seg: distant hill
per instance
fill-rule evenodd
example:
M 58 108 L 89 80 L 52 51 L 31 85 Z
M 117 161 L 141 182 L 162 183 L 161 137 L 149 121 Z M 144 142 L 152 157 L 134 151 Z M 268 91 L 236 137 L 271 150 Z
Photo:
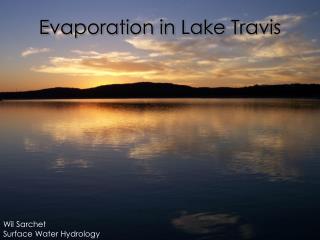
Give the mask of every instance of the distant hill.
M 17 92 L 4 92 L 0 93 L 0 99 L 6 99 L 10 100 L 17 99 L 83 99 L 106 98 L 320 98 L 320 84 L 299 84 L 277 85 L 260 85 L 238 88 L 221 87 L 215 88 L 202 87 L 196 88 L 184 85 L 179 85 L 168 83 L 161 83 L 139 82 L 141 83 L 123 84 L 118 84 L 106 85 L 93 88 L 84 89 L 72 88 L 54 88 L 31 91 Z

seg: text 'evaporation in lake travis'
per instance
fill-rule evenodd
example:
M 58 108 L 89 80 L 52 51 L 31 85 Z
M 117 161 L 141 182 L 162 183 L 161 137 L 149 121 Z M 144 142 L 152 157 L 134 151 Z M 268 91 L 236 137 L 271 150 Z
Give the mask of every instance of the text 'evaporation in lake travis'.
M 203 21 L 191 23 L 185 20 L 181 20 L 180 31 L 177 31 L 177 25 L 174 23 L 166 21 L 162 19 L 159 20 L 159 24 L 155 24 L 150 22 L 140 23 L 136 22 L 132 22 L 128 19 L 123 19 L 118 22 L 102 23 L 91 23 L 87 24 L 83 23 L 54 23 L 47 19 L 43 20 L 40 20 L 40 34 L 43 35 L 57 34 L 64 35 L 70 35 L 76 38 L 83 35 L 152 35 L 156 34 L 165 35 L 173 35 L 177 34 L 188 35 L 220 35 L 225 33 L 228 29 L 232 30 L 231 34 L 238 35 L 246 34 L 253 35 L 263 34 L 264 35 L 278 35 L 282 32 L 280 28 L 281 24 L 269 18 L 269 21 L 259 22 L 246 22 L 236 19 L 230 20 L 228 27 L 223 23 L 219 22 L 217 23 L 211 22 L 205 19 Z

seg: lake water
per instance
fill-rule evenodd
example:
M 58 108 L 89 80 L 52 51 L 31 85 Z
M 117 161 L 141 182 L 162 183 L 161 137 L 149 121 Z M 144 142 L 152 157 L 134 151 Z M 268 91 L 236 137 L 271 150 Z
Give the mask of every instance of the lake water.
M 47 220 L 48 229 L 100 231 L 103 239 L 161 239 L 165 240 L 214 239 L 320 239 L 320 100 L 257 100 L 253 99 L 183 100 L 147 100 L 20 101 L 0 102 L 0 220 Z

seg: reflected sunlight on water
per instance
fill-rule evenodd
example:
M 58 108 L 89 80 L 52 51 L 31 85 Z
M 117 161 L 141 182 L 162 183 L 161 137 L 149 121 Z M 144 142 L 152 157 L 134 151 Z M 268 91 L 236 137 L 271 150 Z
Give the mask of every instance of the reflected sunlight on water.
M 73 197 L 79 206 L 87 206 L 96 215 L 77 213 L 79 219 L 95 218 L 101 211 L 100 221 L 120 221 L 109 208 L 100 208 L 106 204 L 127 216 L 122 224 L 130 231 L 129 223 L 135 212 L 144 208 L 142 215 L 135 220 L 142 226 L 148 222 L 152 225 L 149 231 L 164 231 L 175 239 L 198 239 L 198 235 L 203 235 L 203 239 L 229 239 L 233 237 L 241 239 L 251 239 L 264 234 L 262 222 L 267 221 L 272 225 L 276 214 L 289 217 L 297 203 L 302 210 L 312 207 L 315 212 L 319 210 L 313 203 L 320 199 L 318 187 L 319 175 L 320 106 L 318 101 L 304 100 L 243 100 L 239 99 L 219 100 L 165 100 L 153 100 L 35 101 L 0 102 L 1 123 L 0 152 L 1 181 L 12 183 L 2 187 L 7 196 L 4 201 L 15 202 L 10 196 L 21 196 L 15 184 L 22 184 L 31 195 L 51 196 L 51 209 L 55 209 L 57 195 L 69 206 Z M 276 206 L 287 205 L 281 213 L 272 210 Z M 29 213 L 18 207 L 16 215 Z M 299 221 L 290 223 L 289 227 L 299 225 Z M 91 195 L 84 194 L 83 189 L 89 190 Z M 268 228 L 270 235 L 274 239 L 273 231 Z M 294 214 L 307 214 L 308 210 Z M 33 200 L 38 207 L 43 204 Z M 44 188 L 53 190 L 49 194 Z M 111 230 L 110 237 L 115 237 Z M 153 221 L 148 214 L 154 216 Z M 274 226 L 275 232 L 280 231 Z M 150 237 L 152 233 L 145 232 Z M 314 197 L 308 198 L 311 193 Z
M 124 151 L 128 158 L 142 160 L 152 160 L 164 155 L 175 155 L 182 158 L 192 158 L 196 160 L 202 157 L 209 158 L 213 161 L 223 163 L 231 170 L 244 172 L 265 174 L 272 178 L 290 178 L 300 175 L 298 165 L 292 160 L 286 159 L 284 155 L 289 152 L 293 155 L 304 153 L 307 141 L 313 143 L 316 134 L 318 122 L 314 115 L 320 116 L 319 112 L 312 109 L 279 108 L 270 106 L 270 101 L 253 103 L 247 100 L 245 106 L 235 100 L 228 105 L 219 101 L 199 102 L 198 106 L 180 102 L 157 102 L 152 105 L 142 102 L 129 102 L 101 102 L 91 103 L 53 102 L 39 103 L 35 102 L 23 103 L 7 103 L 6 111 L 26 111 L 24 123 L 29 125 L 34 131 L 43 137 L 24 135 L 24 146 L 26 152 L 35 152 L 56 151 L 57 159 L 53 166 L 63 168 L 69 165 L 79 165 L 79 167 L 90 167 L 90 160 L 78 159 L 72 159 L 63 151 L 57 151 L 61 147 L 67 145 L 70 150 L 83 149 L 90 151 Z M 314 112 L 310 117 L 305 112 Z M 304 136 L 304 142 L 298 141 Z M 263 107 L 265 103 L 269 108 Z M 7 119 L 10 123 L 13 119 Z

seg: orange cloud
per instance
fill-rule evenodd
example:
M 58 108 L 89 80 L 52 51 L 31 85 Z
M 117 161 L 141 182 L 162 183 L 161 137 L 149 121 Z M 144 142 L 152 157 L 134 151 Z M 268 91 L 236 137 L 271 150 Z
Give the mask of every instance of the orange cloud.
M 72 75 L 99 76 L 139 76 L 145 74 L 153 74 L 161 69 L 161 65 L 155 62 L 146 62 L 136 57 L 130 55 L 130 53 L 122 52 L 101 53 L 95 52 L 87 52 L 77 50 L 72 51 L 78 55 L 78 56 L 72 58 L 68 57 L 54 57 L 50 59 L 50 65 L 43 65 L 38 67 L 34 67 L 33 70 L 39 72 L 52 73 L 56 73 Z
M 245 35 L 239 36 L 227 35 L 216 37 L 178 37 L 174 39 L 164 39 L 141 37 L 132 38 L 124 40 L 132 46 L 132 51 L 121 52 L 119 51 L 103 53 L 95 51 L 71 50 L 72 56 L 51 57 L 48 64 L 33 67 L 32 70 L 37 72 L 96 77 L 107 76 L 118 77 L 122 79 L 126 77 L 133 77 L 140 80 L 161 81 L 166 81 L 196 85 L 219 86 L 239 86 L 255 84 L 269 84 L 299 82 L 318 82 L 320 71 L 319 63 L 320 57 L 320 51 L 316 41 L 309 40 L 300 35 L 286 30 L 295 26 L 303 20 L 302 16 L 288 14 L 271 16 L 257 22 L 265 21 L 271 18 L 282 23 L 285 31 L 281 35 L 275 36 L 267 36 L 257 35 L 253 36 Z

